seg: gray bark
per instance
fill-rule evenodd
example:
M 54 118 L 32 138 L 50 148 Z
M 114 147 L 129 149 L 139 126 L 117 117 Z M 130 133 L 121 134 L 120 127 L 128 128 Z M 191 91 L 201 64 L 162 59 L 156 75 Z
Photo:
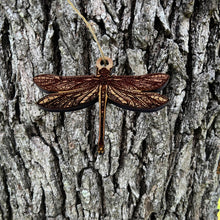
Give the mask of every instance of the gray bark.
M 219 0 L 163 0 L 159 1 L 135 0 L 105 0 L 75 1 L 76 5 L 92 25 L 100 41 L 105 54 L 113 59 L 114 64 L 113 75 L 144 74 L 152 72 L 164 72 L 169 74 L 171 78 L 169 84 L 163 91 L 170 99 L 170 104 L 165 108 L 155 113 L 137 113 L 123 110 L 110 104 L 107 107 L 106 117 L 105 156 L 97 156 L 98 124 L 98 104 L 86 109 L 63 114 L 47 112 L 39 109 L 34 103 L 44 95 L 33 82 L 33 76 L 45 73 L 64 75 L 82 75 L 95 73 L 95 62 L 100 56 L 97 46 L 82 20 L 74 13 L 66 1 L 23 0 L 17 1 L 1 0 L 0 5 L 0 170 L 0 219 L 102 219 L 106 220 L 131 219 L 171 220 L 178 219 L 201 219 L 212 220 L 217 218 L 217 202 L 220 194 L 219 177 L 216 172 L 220 155 L 219 126 L 219 74 L 220 70 L 219 53 Z

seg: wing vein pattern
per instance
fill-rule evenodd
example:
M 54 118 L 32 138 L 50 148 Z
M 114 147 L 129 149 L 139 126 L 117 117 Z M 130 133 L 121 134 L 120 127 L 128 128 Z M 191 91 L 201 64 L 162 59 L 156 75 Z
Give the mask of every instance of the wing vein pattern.
M 99 88 L 99 84 L 97 80 L 95 82 L 87 84 L 88 83 L 81 84 L 80 82 L 80 88 L 79 86 L 74 88 L 75 89 L 64 91 L 60 91 L 53 93 L 51 93 L 44 97 L 39 100 L 37 104 L 44 109 L 51 111 L 72 111 L 84 108 L 89 106 L 93 104 L 97 101 Z
M 158 110 L 162 108 L 167 104 L 168 100 L 168 98 L 164 96 L 154 92 L 144 92 L 136 89 L 131 91 L 131 87 L 128 91 L 123 88 L 124 87 L 120 88 L 117 86 L 113 85 L 109 85 L 108 88 L 107 92 L 109 100 L 114 104 L 117 105 L 122 108 L 135 111 L 149 112 Z

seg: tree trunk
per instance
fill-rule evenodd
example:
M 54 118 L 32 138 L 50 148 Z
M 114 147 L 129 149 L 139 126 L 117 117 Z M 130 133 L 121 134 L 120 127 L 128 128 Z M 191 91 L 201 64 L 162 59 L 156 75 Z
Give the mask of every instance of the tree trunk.
M 106 0 L 74 1 L 77 7 L 91 24 L 98 37 L 105 55 L 111 57 L 114 63 L 113 75 L 139 75 L 156 72 L 164 72 L 170 75 L 169 85 L 162 91 L 170 100 L 170 104 L 165 108 L 155 113 L 139 113 L 123 110 L 111 104 L 106 107 L 105 155 L 101 156 L 97 155 L 98 127 L 98 103 L 86 109 L 65 113 L 47 112 L 38 108 L 35 102 L 45 95 L 33 82 L 33 77 L 40 74 L 73 75 L 96 74 L 95 62 L 100 56 L 97 45 L 83 22 L 75 13 L 65 0 L 50 1 L 46 0 L 23 0 L 17 1 L 1 0 L 0 5 L 0 160 L 0 219 L 87 219 L 122 220 L 133 219 L 169 220 L 180 219 L 196 219 L 212 220 L 217 218 L 217 202 L 220 194 L 219 177 L 216 171 L 220 155 L 219 85 L 220 62 L 219 57 L 219 0 L 185 0 L 181 1 L 169 0 L 152 1 L 136 0 Z

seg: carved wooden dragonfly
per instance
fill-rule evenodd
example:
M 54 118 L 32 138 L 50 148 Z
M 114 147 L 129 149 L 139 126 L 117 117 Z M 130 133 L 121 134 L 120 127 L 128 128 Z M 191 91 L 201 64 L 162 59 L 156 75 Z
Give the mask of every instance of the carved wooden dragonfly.
M 42 109 L 49 111 L 56 111 L 60 112 L 65 111 L 73 111 L 87 107 L 93 104 L 98 100 L 99 102 L 99 130 L 98 151 L 99 155 L 104 153 L 104 143 L 105 121 L 105 117 L 107 100 L 116 105 L 124 109 L 143 112 L 149 112 L 156 111 L 164 107 L 168 102 L 168 98 L 155 92 L 164 88 L 168 81 L 169 75 L 161 73 L 155 73 L 138 76 L 117 76 L 111 75 L 111 70 L 113 66 L 113 61 L 109 58 L 105 56 L 106 65 L 104 65 L 103 59 L 99 58 L 96 63 L 97 71 L 96 75 L 72 76 L 58 76 L 50 74 L 45 74 L 34 77 L 34 82 L 44 91 L 50 94 L 40 99 L 37 103 Z

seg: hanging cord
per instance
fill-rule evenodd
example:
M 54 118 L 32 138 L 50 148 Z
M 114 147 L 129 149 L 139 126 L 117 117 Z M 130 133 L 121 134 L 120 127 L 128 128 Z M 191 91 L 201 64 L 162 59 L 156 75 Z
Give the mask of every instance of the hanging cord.
M 103 60 L 105 65 L 106 65 L 106 62 L 105 57 L 100 45 L 96 36 L 91 26 L 87 20 L 85 18 L 73 4 L 70 0 L 67 0 L 68 2 L 74 10 L 83 20 L 91 33 L 98 46 L 99 50 L 101 54 L 102 60 Z

